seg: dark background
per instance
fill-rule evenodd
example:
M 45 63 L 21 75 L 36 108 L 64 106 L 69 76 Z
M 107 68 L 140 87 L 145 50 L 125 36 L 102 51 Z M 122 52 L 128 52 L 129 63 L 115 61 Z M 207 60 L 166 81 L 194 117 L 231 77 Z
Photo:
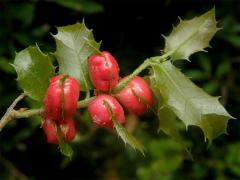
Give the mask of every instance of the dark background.
M 171 32 L 172 24 L 178 24 L 178 16 L 184 19 L 188 19 L 201 15 L 215 6 L 216 10 L 216 18 L 223 29 L 219 31 L 210 43 L 213 48 L 207 48 L 208 53 L 201 52 L 191 56 L 191 62 L 184 61 L 177 64 L 196 84 L 212 95 L 222 97 L 221 101 L 233 117 L 239 118 L 240 89 L 239 85 L 240 79 L 239 71 L 240 55 L 240 1 L 227 0 L 178 0 L 153 0 L 130 1 L 116 0 L 72 0 L 68 1 L 60 0 L 0 0 L 0 115 L 2 116 L 9 105 L 22 91 L 17 87 L 15 70 L 8 64 L 13 62 L 15 53 L 31 45 L 38 44 L 42 50 L 54 52 L 55 48 L 55 43 L 49 32 L 56 34 L 56 26 L 63 26 L 84 20 L 88 28 L 92 28 L 96 41 L 102 41 L 101 50 L 108 50 L 115 56 L 119 63 L 122 76 L 131 73 L 145 58 L 160 54 L 160 50 L 164 48 L 164 40 L 161 35 L 167 35 Z M 79 132 L 77 137 L 72 144 L 75 153 L 72 162 L 63 157 L 56 146 L 47 143 L 40 127 L 41 122 L 40 118 L 20 119 L 9 123 L 0 134 L 0 179 L 128 179 L 240 179 L 240 126 L 238 120 L 229 120 L 228 136 L 224 135 L 218 137 L 209 148 L 204 140 L 201 130 L 195 127 L 190 127 L 188 131 L 183 133 L 190 146 L 194 160 L 190 159 L 183 147 L 162 133 L 157 133 L 157 120 L 150 112 L 140 119 L 128 114 L 128 117 L 133 123 L 128 125 L 134 134 L 146 147 L 146 157 L 124 145 L 117 135 L 110 131 L 103 129 L 96 129 L 91 124 L 86 112 L 83 110 L 76 115 Z M 18 105 L 19 107 L 28 106 L 35 108 L 41 106 L 29 99 Z

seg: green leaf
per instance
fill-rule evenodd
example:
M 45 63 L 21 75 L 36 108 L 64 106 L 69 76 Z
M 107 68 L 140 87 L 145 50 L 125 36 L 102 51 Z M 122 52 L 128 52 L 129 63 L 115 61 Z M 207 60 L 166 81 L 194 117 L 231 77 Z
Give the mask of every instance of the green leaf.
M 182 59 L 186 59 L 188 60 L 190 55 L 196 52 L 200 51 L 204 51 L 204 48 L 208 47 L 210 41 L 218 29 L 216 25 L 217 23 L 215 19 L 215 10 L 214 8 L 199 17 L 196 17 L 190 20 L 181 20 L 180 18 L 180 23 L 175 27 L 173 27 L 173 29 L 169 36 L 165 38 L 165 45 L 164 52 L 167 53 L 171 52 L 170 56 L 172 60 Z
M 227 150 L 226 154 L 224 161 L 229 168 L 230 171 L 238 176 L 240 176 L 240 168 L 239 170 L 240 164 L 240 153 L 239 149 L 240 147 L 240 143 L 237 143 L 237 142 L 233 144 L 229 144 L 227 147 Z
M 100 4 L 90 0 L 80 0 L 82 1 L 76 0 L 67 0 L 69 1 L 63 0 L 54 0 L 54 2 L 64 7 L 70 8 L 70 9 L 82 12 L 88 14 L 98 13 L 103 11 L 103 6 Z
M 176 115 L 172 112 L 170 108 L 166 107 L 163 107 L 158 109 L 159 126 L 159 130 L 161 130 L 168 135 L 172 137 L 177 141 L 181 142 L 182 140 L 182 138 L 179 132 L 179 129 Z
M 19 26 L 27 27 L 28 26 L 31 24 L 34 18 L 35 4 L 32 2 L 20 2 L 18 3 L 12 3 L 12 4 L 8 6 L 11 14 L 11 18 L 15 19 L 20 21 Z
M 226 77 L 227 75 L 231 70 L 231 61 L 230 63 L 229 59 L 227 59 L 222 62 L 218 64 L 216 72 L 216 77 L 220 79 L 221 78 Z
M 202 87 L 203 88 L 205 92 L 212 94 L 216 93 L 219 88 L 220 88 L 218 84 L 214 82 L 210 81 L 205 83 L 204 83 Z
M 180 133 L 180 122 L 177 118 L 177 117 L 174 113 L 170 108 L 163 104 L 163 98 L 160 93 L 161 91 L 159 87 L 156 82 L 156 78 L 158 77 L 154 77 L 154 73 L 151 77 L 150 75 L 150 81 L 151 89 L 152 89 L 155 96 L 156 105 L 154 106 L 157 106 L 157 113 L 156 113 L 159 120 L 159 126 L 158 131 L 162 130 L 163 132 L 171 137 L 176 141 L 185 147 L 185 148 L 189 154 L 190 154 L 187 149 L 188 147 L 186 143 L 184 141 Z
M 190 78 L 193 80 L 202 80 L 206 79 L 206 73 L 203 72 L 203 71 L 196 69 L 192 69 L 185 72 L 185 74 Z
M 60 151 L 62 154 L 70 159 L 72 159 L 73 153 L 73 151 L 70 145 L 64 142 L 63 137 L 62 139 L 61 131 L 59 126 L 57 126 L 57 136 L 58 138 Z
M 239 35 L 240 31 L 240 25 L 238 21 L 238 20 L 235 19 L 237 18 L 231 15 L 226 15 L 221 21 L 220 23 L 221 27 L 225 27 L 220 32 L 218 35 L 218 37 L 226 41 L 232 45 L 236 48 L 239 48 L 240 46 L 240 39 Z
M 144 155 L 144 146 L 131 134 L 127 131 L 125 127 L 124 127 L 119 123 L 118 122 L 115 118 L 112 118 L 112 120 L 114 124 L 114 126 L 118 134 L 124 142 L 125 143 L 129 144 L 131 147 L 138 150 Z
M 159 126 L 158 131 L 162 130 L 164 133 L 172 137 L 177 140 L 180 139 L 181 139 L 180 136 L 179 131 L 176 125 L 176 116 L 168 107 L 163 104 L 163 98 L 160 92 L 162 92 L 161 91 L 157 83 L 156 84 L 156 79 L 155 74 L 152 74 L 150 77 L 150 85 L 155 97 L 155 101 L 156 101 L 155 107 L 157 107 L 156 112 L 157 117 L 158 115 L 159 122 Z
M 200 67 L 204 70 L 205 74 L 205 76 L 207 76 L 211 75 L 212 65 L 209 57 L 207 56 L 205 55 L 207 54 L 200 54 L 196 57 L 198 58 L 197 61 Z
M 0 57 L 0 70 L 6 73 L 13 74 L 15 74 L 15 70 L 14 69 L 9 62 L 11 62 L 9 60 L 3 57 Z
M 104 11 L 104 9 L 103 5 L 102 5 L 97 2 L 92 1 L 88 0 L 83 0 L 85 1 L 82 1 L 83 8 L 83 12 L 87 14 L 100 13 Z
M 33 99 L 38 101 L 42 101 L 49 83 L 49 79 L 53 76 L 54 76 L 54 68 L 52 64 L 51 63 L 49 56 L 41 52 L 41 51 L 38 46 L 31 46 L 16 54 L 15 60 L 13 65 L 16 71 L 18 76 L 17 80 L 20 86 L 27 95 Z
M 200 127 L 203 131 L 205 136 L 211 142 L 215 138 L 221 134 L 226 133 L 227 123 L 230 118 L 232 118 L 224 108 L 219 102 L 217 97 L 213 97 L 209 95 L 190 81 L 186 76 L 179 71 L 176 67 L 172 65 L 170 61 L 167 61 L 162 63 L 156 64 L 152 64 L 153 71 L 153 75 L 155 78 L 156 83 L 159 88 L 159 92 L 162 96 L 163 100 L 163 104 L 171 109 L 177 116 L 180 119 L 185 123 L 186 127 L 190 125 L 195 125 Z
M 31 36 L 30 37 L 28 33 L 27 35 L 24 31 L 23 33 L 19 32 L 18 33 L 14 33 L 13 36 L 16 40 L 17 41 L 19 41 L 17 42 L 24 46 L 27 46 L 32 43 L 33 40 Z
M 151 141 L 149 141 L 147 146 L 148 150 L 150 156 L 146 159 L 145 159 L 143 163 L 140 164 L 137 170 L 138 180 L 143 180 L 150 179 L 154 180 L 156 179 L 167 180 L 172 179 L 176 179 L 178 178 L 174 178 L 173 173 L 174 172 L 180 168 L 184 160 L 184 150 L 182 146 L 175 142 L 169 139 L 151 139 Z
M 72 159 L 73 154 L 73 150 L 72 150 L 71 146 L 63 141 L 60 141 L 59 145 L 60 151 L 62 154 L 70 159 Z
M 92 85 L 88 74 L 87 61 L 88 58 L 91 54 L 99 52 L 100 43 L 98 43 L 95 41 L 91 30 L 87 29 L 84 23 L 78 23 L 62 27 L 58 27 L 58 33 L 55 35 L 53 35 L 56 42 L 57 47 L 55 55 L 59 64 L 59 72 L 74 77 L 79 81 L 82 91 L 89 91 L 92 87 Z
M 105 104 L 108 109 L 110 114 L 111 114 L 111 118 L 113 122 L 115 128 L 118 134 L 124 142 L 126 145 L 126 143 L 130 145 L 133 148 L 139 150 L 144 156 L 144 146 L 131 134 L 127 131 L 125 127 L 124 127 L 119 123 L 118 122 L 115 117 L 113 111 L 112 113 L 111 107 L 106 101 Z

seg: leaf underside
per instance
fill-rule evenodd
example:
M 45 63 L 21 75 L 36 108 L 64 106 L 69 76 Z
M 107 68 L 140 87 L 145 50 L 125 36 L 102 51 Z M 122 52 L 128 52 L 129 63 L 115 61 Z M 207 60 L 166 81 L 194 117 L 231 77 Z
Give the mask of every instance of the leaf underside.
M 13 65 L 16 71 L 18 76 L 17 80 L 20 86 L 27 95 L 33 99 L 38 101 L 42 101 L 49 83 L 49 79 L 53 76 L 54 76 L 54 68 L 48 55 L 42 53 L 38 46 L 31 46 L 16 54 L 15 60 Z
M 206 93 L 201 89 L 194 84 L 169 61 L 157 64 L 152 64 L 152 74 L 151 83 L 155 83 L 158 88 L 158 90 L 161 95 L 163 99 L 163 105 L 170 109 L 177 117 L 183 121 L 186 126 L 193 125 L 199 126 L 203 131 L 206 138 L 211 142 L 215 138 L 221 134 L 226 133 L 227 123 L 230 118 L 232 118 L 224 108 L 219 102 L 217 97 L 212 97 Z
M 88 74 L 87 62 L 89 55 L 99 52 L 100 44 L 95 41 L 93 35 L 92 30 L 87 29 L 84 23 L 77 23 L 75 24 L 57 28 L 58 32 L 56 35 L 53 35 L 54 39 L 55 39 L 57 48 L 56 49 L 55 55 L 59 64 L 59 73 L 60 73 L 75 77 L 79 81 L 82 91 L 88 91 L 93 88 Z
M 180 21 L 179 24 L 175 27 L 173 27 L 173 29 L 169 36 L 165 37 L 165 44 L 164 51 L 165 53 L 172 52 L 170 56 L 172 60 L 182 59 L 186 59 L 188 60 L 190 55 L 196 52 L 200 51 L 204 51 L 204 48 L 209 47 L 209 43 L 212 38 L 217 31 L 218 30 L 217 26 L 217 22 L 215 18 L 215 10 L 214 8 L 199 17 L 196 17 L 190 20 L 181 20 L 179 17 Z

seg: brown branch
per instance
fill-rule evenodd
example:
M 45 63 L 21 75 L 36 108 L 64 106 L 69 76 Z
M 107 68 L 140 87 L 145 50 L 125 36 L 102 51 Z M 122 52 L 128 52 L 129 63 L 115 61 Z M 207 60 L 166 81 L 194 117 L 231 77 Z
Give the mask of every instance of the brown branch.
M 10 121 L 11 121 L 13 117 L 13 113 L 11 112 L 13 112 L 15 107 L 19 101 L 23 99 L 26 95 L 27 94 L 23 93 L 19 95 L 13 102 L 7 110 L 3 117 L 1 118 L 0 123 L 0 132 L 4 126 Z
M 21 111 L 14 110 L 14 108 L 19 101 L 25 97 L 25 95 L 24 93 L 17 97 L 11 105 L 7 110 L 5 114 L 0 121 L 0 131 L 2 130 L 4 126 L 10 122 L 11 120 L 16 119 L 24 118 L 28 118 L 32 116 L 42 116 L 44 112 L 44 108 L 35 109 L 31 109 L 23 111 L 19 110 Z M 84 100 L 78 101 L 77 107 L 80 108 L 85 108 L 87 107 L 89 102 L 95 98 L 93 97 L 85 99 Z

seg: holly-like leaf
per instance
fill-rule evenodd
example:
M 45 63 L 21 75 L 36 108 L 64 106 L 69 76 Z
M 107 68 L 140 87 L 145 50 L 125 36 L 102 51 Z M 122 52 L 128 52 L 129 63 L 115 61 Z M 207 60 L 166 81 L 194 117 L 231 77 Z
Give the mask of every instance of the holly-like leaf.
M 113 111 L 112 113 L 111 107 L 106 101 L 105 104 L 108 109 L 110 114 L 111 114 L 111 118 L 113 122 L 114 126 L 114 127 L 116 130 L 118 134 L 124 142 L 126 145 L 126 143 L 130 145 L 133 148 L 139 150 L 144 156 L 144 147 L 132 134 L 128 132 L 126 128 L 121 125 L 116 119 L 116 116 L 115 118 Z
M 163 98 L 161 94 L 160 93 L 161 91 L 157 83 L 156 82 L 156 78 L 158 77 L 154 77 L 154 74 L 150 76 L 150 82 L 151 88 L 154 94 L 156 103 L 155 105 L 156 109 L 155 111 L 159 121 L 159 126 L 158 131 L 162 130 L 164 133 L 170 136 L 185 147 L 186 150 L 187 148 L 187 146 L 182 137 L 180 133 L 180 122 L 177 118 L 177 117 L 174 113 L 170 108 L 163 104 Z
M 13 65 L 16 71 L 18 76 L 17 80 L 20 86 L 27 95 L 33 99 L 38 101 L 42 101 L 49 83 L 49 79 L 53 76 L 54 76 L 54 67 L 51 63 L 49 56 L 45 54 L 40 50 L 38 46 L 31 46 L 16 54 L 15 60 Z
M 178 126 L 179 122 L 177 122 L 177 118 L 175 114 L 172 112 L 170 108 L 166 107 L 163 107 L 158 109 L 159 126 L 159 130 L 161 130 L 168 135 L 172 137 L 178 141 L 182 141 L 182 138 L 179 132 L 179 130 Z
M 70 159 L 72 159 L 73 153 L 73 151 L 70 145 L 62 141 L 59 143 L 60 152 L 62 153 L 62 154 Z
M 190 55 L 196 52 L 200 51 L 204 51 L 204 48 L 208 47 L 210 41 L 218 29 L 216 25 L 217 23 L 215 17 L 215 10 L 214 8 L 199 17 L 196 17 L 190 20 L 181 20 L 180 18 L 180 23 L 175 27 L 173 27 L 173 29 L 169 36 L 165 38 L 165 45 L 164 52 L 167 53 L 171 52 L 170 56 L 172 60 L 182 59 L 186 59 L 188 60 Z
M 153 72 L 154 79 L 157 85 L 159 93 L 160 93 L 163 99 L 163 104 L 169 108 L 176 114 L 176 116 L 184 122 L 186 126 L 193 125 L 199 126 L 203 131 L 206 138 L 211 142 L 215 138 L 221 134 L 226 133 L 227 123 L 230 118 L 232 118 L 224 108 L 219 102 L 217 97 L 213 97 L 204 92 L 204 91 L 195 85 L 183 74 L 169 61 L 157 64 L 152 64 Z
M 63 138 L 62 137 L 61 130 L 59 126 L 57 126 L 57 136 L 59 144 L 60 151 L 62 154 L 70 159 L 72 159 L 73 153 L 73 151 L 70 145 L 64 142 Z
M 125 143 L 129 144 L 131 147 L 138 150 L 144 155 L 144 147 L 132 134 L 127 131 L 125 127 L 124 127 L 119 123 L 118 122 L 115 118 L 112 118 L 112 120 L 114 124 L 114 126 L 118 134 L 124 142 Z
M 57 28 L 58 32 L 57 34 L 53 36 L 56 42 L 57 48 L 55 53 L 54 53 L 56 57 L 59 64 L 59 72 L 74 77 L 79 81 L 82 91 L 89 91 L 92 87 L 92 85 L 88 74 L 87 61 L 88 58 L 91 54 L 99 52 L 100 43 L 97 43 L 94 39 L 93 35 L 92 30 L 87 29 L 84 23 L 75 23 L 77 24 L 60 27 Z

